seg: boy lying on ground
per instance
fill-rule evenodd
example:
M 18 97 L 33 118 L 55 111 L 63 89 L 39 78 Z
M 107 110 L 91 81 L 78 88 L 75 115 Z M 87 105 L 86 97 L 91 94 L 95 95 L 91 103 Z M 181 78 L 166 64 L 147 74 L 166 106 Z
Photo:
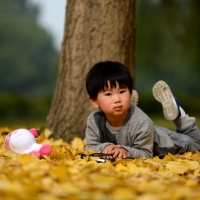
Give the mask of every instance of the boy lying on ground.
M 196 118 L 188 116 L 180 106 L 178 100 L 173 95 L 168 85 L 163 81 L 158 81 L 153 87 L 153 97 L 162 104 L 164 116 L 167 120 L 173 121 L 177 128 L 176 132 L 167 129 L 163 127 L 155 126 L 150 118 L 136 105 L 131 103 L 132 99 L 137 100 L 138 99 L 137 94 L 133 89 L 133 83 L 132 78 L 126 67 L 118 62 L 106 61 L 95 64 L 89 71 L 86 80 L 86 87 L 89 97 L 89 101 L 97 110 L 90 114 L 87 120 L 84 149 L 86 150 L 91 149 L 97 152 L 101 152 L 107 154 L 112 154 L 112 158 L 125 158 L 129 157 L 134 158 L 144 157 L 149 158 L 156 155 L 165 155 L 169 153 L 175 154 L 189 151 L 194 152 L 200 149 L 200 131 L 196 124 Z M 134 91 L 134 96 L 132 97 L 132 91 Z

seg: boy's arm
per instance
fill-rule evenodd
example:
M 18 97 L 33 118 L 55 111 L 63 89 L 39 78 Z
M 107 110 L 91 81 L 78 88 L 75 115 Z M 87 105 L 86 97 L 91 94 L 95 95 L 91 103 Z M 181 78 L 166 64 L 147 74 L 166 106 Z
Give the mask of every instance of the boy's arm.
M 153 142 L 148 142 L 149 140 L 146 138 L 145 140 L 143 139 L 144 144 L 139 141 L 134 141 L 135 144 L 134 145 L 130 147 L 131 146 L 127 146 L 121 145 L 121 147 L 122 147 L 128 151 L 128 157 L 137 158 L 143 157 L 148 158 L 152 157 L 153 155 Z M 148 131 L 147 133 L 146 131 L 145 135 L 149 135 Z M 145 141 L 147 141 L 147 142 L 146 144 Z
M 139 125 L 137 129 L 138 129 L 132 136 L 131 140 L 131 145 L 129 146 L 121 145 L 122 147 L 128 151 L 128 157 L 137 158 L 142 157 L 149 158 L 153 156 L 153 152 L 154 136 L 155 133 L 153 132 L 155 131 L 154 126 L 151 122 L 152 121 L 145 121 Z
M 90 149 L 94 150 L 95 152 L 99 152 L 103 150 L 106 146 L 111 145 L 113 145 L 114 144 L 109 142 L 101 143 L 100 131 L 95 121 L 92 117 L 89 117 L 87 121 L 87 126 L 85 135 L 84 150 L 86 150 L 86 151 Z

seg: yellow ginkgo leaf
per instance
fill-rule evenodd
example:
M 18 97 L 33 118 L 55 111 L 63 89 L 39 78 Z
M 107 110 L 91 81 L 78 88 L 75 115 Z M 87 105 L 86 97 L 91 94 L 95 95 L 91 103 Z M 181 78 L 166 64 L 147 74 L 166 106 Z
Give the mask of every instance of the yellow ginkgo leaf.
M 75 137 L 72 141 L 71 143 L 72 149 L 79 150 L 77 151 L 82 151 L 83 149 L 84 143 L 83 145 L 83 140 L 82 140 L 79 138 Z
M 83 146 L 84 143 L 82 139 L 76 137 L 71 143 L 67 143 L 60 139 L 56 139 L 50 138 L 50 132 L 45 130 L 38 139 L 37 143 L 47 143 L 52 145 L 52 151 L 49 156 L 43 155 L 40 159 L 33 155 L 23 155 L 14 153 L 1 146 L 0 151 L 0 199 L 13 199 L 17 200 L 26 199 L 33 199 L 41 200 L 46 199 L 50 200 L 65 199 L 102 199 L 119 200 L 126 199 L 149 200 L 185 199 L 200 200 L 200 192 L 199 180 L 200 174 L 200 152 L 193 153 L 189 152 L 182 155 L 176 154 L 177 155 L 168 154 L 162 159 L 155 157 L 147 159 L 146 158 L 128 159 L 117 158 L 115 162 L 106 161 L 105 163 L 97 163 L 97 159 L 100 158 L 100 154 L 90 155 L 96 152 L 92 150 L 84 151 Z M 5 130 L 0 128 L 0 142 L 4 141 L 6 135 Z M 8 129 L 7 132 L 12 131 Z
M 46 138 L 48 138 L 54 133 L 48 129 L 45 129 L 43 133 Z

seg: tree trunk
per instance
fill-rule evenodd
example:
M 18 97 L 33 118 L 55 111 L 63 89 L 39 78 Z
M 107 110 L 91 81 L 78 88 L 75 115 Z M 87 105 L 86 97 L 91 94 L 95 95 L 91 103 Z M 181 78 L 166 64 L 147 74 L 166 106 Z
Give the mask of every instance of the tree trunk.
M 68 142 L 77 136 L 83 138 L 85 132 L 87 117 L 93 109 L 89 104 L 87 99 L 87 95 L 85 87 L 85 79 L 88 71 L 96 62 L 107 60 L 118 61 L 122 63 L 127 67 L 134 79 L 135 49 L 135 0 L 68 0 L 67 3 L 66 19 L 64 37 L 60 59 L 60 64 L 58 77 L 54 95 L 50 111 L 47 119 L 47 123 L 46 127 L 50 129 L 53 133 L 52 137 L 56 138 L 62 138 Z

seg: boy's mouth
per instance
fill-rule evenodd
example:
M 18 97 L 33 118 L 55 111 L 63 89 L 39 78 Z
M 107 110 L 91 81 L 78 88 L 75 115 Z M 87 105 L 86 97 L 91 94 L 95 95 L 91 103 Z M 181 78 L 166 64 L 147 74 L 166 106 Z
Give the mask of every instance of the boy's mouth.
M 113 108 L 115 109 L 113 110 L 121 110 L 123 106 L 117 106 Z

